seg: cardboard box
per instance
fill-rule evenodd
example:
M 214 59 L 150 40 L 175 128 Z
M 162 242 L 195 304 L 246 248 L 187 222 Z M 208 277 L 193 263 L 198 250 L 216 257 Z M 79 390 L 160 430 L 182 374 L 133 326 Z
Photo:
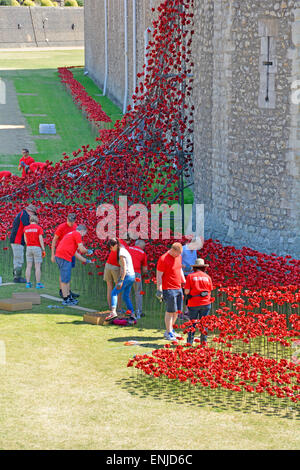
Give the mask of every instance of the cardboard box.
M 32 308 L 32 302 L 19 299 L 9 298 L 11 299 L 0 299 L 0 310 L 10 311 L 14 311 L 31 310 Z
M 31 302 L 32 302 L 33 305 L 40 305 L 41 303 L 41 297 L 39 294 L 32 292 L 17 292 L 19 293 L 14 293 L 12 294 L 12 298 L 26 301 Z
M 110 323 L 108 322 L 106 322 L 105 319 L 109 314 L 110 312 L 108 309 L 107 311 L 92 313 L 88 313 L 84 314 L 83 318 L 84 322 L 89 323 L 95 325 L 106 325 Z

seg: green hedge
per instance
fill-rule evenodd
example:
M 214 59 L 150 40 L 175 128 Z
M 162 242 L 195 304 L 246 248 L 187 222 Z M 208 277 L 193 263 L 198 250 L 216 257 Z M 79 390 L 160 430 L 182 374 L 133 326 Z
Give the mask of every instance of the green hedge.
M 46 7 L 52 7 L 54 6 L 51 0 L 41 0 L 41 6 Z
M 68 7 L 66 6 L 74 7 L 78 7 L 78 4 L 76 0 L 65 0 L 65 6 Z

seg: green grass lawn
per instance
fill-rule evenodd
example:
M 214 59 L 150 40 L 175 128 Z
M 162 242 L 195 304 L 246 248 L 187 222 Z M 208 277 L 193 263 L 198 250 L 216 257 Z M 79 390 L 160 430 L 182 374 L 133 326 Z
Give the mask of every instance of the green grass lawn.
M 242 413 L 220 407 L 211 408 L 207 402 L 183 396 L 163 393 L 163 389 L 152 380 L 140 376 L 133 370 L 126 367 L 129 358 L 136 354 L 150 353 L 154 343 L 160 343 L 160 334 L 156 331 L 131 328 L 101 327 L 84 324 L 78 316 L 44 312 L 37 314 L 0 314 L 0 339 L 6 350 L 6 363 L 0 365 L 0 448 L 4 450 L 13 449 L 147 449 L 151 450 L 160 449 L 234 449 L 298 449 L 300 444 L 298 422 L 292 420 L 248 412 Z M 123 344 L 129 338 L 139 338 L 142 346 L 128 347 Z

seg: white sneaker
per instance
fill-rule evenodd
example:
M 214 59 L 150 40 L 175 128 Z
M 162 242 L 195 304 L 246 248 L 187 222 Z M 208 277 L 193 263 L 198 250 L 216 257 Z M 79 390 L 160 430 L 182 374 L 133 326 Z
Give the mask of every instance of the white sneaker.
M 174 336 L 173 332 L 169 332 L 168 334 L 167 330 L 164 334 L 164 339 L 168 341 L 177 341 L 177 339 L 175 335 Z

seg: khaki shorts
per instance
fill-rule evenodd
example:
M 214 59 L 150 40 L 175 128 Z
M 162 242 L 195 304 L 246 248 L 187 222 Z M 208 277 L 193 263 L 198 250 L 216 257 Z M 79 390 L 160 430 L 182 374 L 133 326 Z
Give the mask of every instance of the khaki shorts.
M 24 246 L 20 244 L 11 244 L 12 249 L 13 253 L 13 265 L 14 269 L 18 268 L 22 268 L 24 261 Z
M 119 267 L 106 263 L 105 266 L 104 271 L 104 275 L 103 277 L 104 281 L 113 283 L 117 283 L 120 273 L 120 267 Z
M 26 256 L 27 262 L 42 263 L 42 251 L 40 247 L 34 246 L 28 246 L 26 252 Z

